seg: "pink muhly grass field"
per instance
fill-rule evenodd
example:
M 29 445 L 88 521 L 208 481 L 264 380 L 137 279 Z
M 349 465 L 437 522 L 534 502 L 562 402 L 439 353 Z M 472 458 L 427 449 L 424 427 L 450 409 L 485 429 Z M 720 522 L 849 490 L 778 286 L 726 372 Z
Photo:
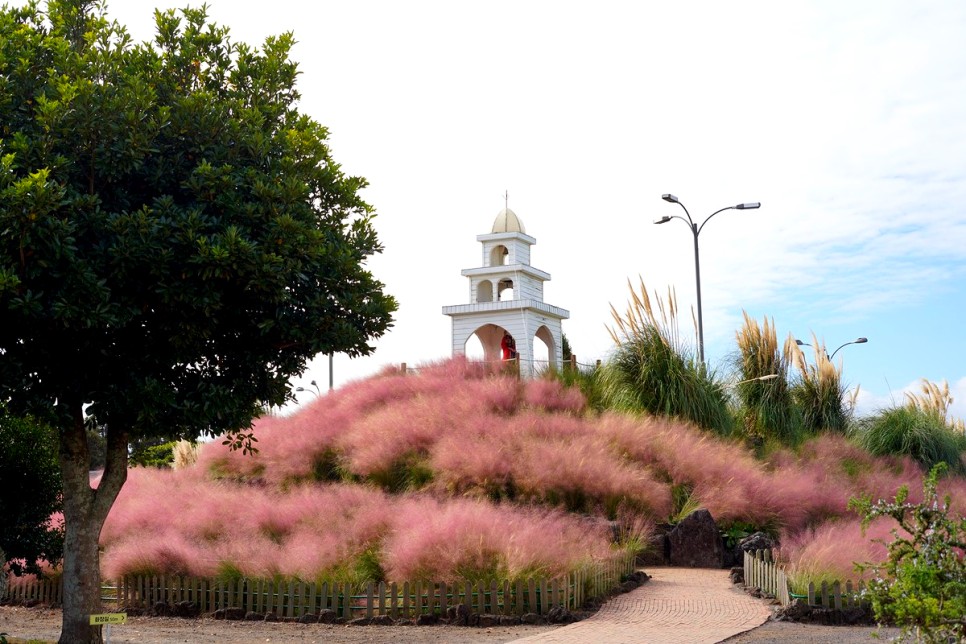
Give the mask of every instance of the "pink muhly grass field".
M 437 577 L 554 575 L 615 553 L 599 523 L 602 516 L 645 527 L 664 521 L 672 514 L 672 485 L 685 490 L 722 525 L 738 521 L 781 530 L 787 551 L 799 559 L 802 570 L 839 570 L 845 560 L 862 559 L 865 542 L 847 527 L 857 519 L 847 508 L 849 498 L 863 494 L 889 499 L 906 483 L 914 500 L 921 497 L 921 470 L 909 459 L 875 459 L 840 436 L 822 436 L 806 443 L 799 454 L 778 451 L 763 463 L 742 447 L 675 420 L 587 412 L 583 395 L 554 381 L 495 376 L 466 360 L 456 359 L 419 367 L 415 375 L 391 370 L 320 397 L 288 416 L 268 416 L 255 422 L 257 455 L 230 452 L 218 439 L 202 447 L 197 466 L 176 470 L 133 469 L 102 532 L 104 574 L 110 578 L 128 572 L 356 580 L 382 572 L 392 580 Z M 966 497 L 966 478 L 942 481 L 961 516 Z M 389 471 L 424 468 L 397 488 L 389 486 Z M 378 487 L 412 490 L 389 495 Z M 596 516 L 591 522 L 563 508 Z M 839 538 L 837 553 L 829 548 Z
M 424 496 L 392 496 L 360 486 L 332 485 L 290 488 L 285 492 L 260 486 L 250 487 L 182 475 L 184 471 L 133 470 L 133 485 L 117 503 L 106 524 L 102 568 L 106 579 L 132 574 L 279 576 L 307 580 L 340 578 L 355 581 L 352 562 L 368 550 L 381 557 L 381 567 L 393 576 L 418 569 L 453 580 L 473 570 L 546 571 L 556 574 L 585 559 L 607 555 L 611 546 L 603 534 L 584 525 L 577 517 L 465 500 L 440 501 Z M 441 547 L 469 548 L 464 557 L 438 558 Z M 420 554 L 412 546 L 423 544 L 430 550 Z M 168 498 L 179 498 L 179 504 L 168 503 Z M 441 535 L 452 543 L 442 544 Z M 534 531 L 543 531 L 536 541 Z
M 608 543 L 608 537 L 600 527 L 575 521 L 573 517 L 558 512 L 496 506 L 480 501 L 456 500 L 445 503 L 424 500 L 402 507 L 395 529 L 383 545 L 388 575 L 394 579 L 425 579 L 442 580 L 543 577 L 556 577 L 594 561 L 606 560 L 614 554 Z
M 586 408 L 586 399 L 577 387 L 566 387 L 558 381 L 541 378 L 525 382 L 524 401 L 527 406 L 549 412 L 566 412 L 577 415 L 583 413 Z
M 781 560 L 787 562 L 787 569 L 795 592 L 804 593 L 809 582 L 819 584 L 823 581 L 830 582 L 838 580 L 843 583 L 847 580 L 856 581 L 869 578 L 869 571 L 861 572 L 856 569 L 856 563 L 884 562 L 888 556 L 887 548 L 880 541 L 892 541 L 890 531 L 898 525 L 889 518 L 881 518 L 870 524 L 863 535 L 859 517 L 825 522 L 812 530 L 806 530 L 784 539 L 780 556 Z

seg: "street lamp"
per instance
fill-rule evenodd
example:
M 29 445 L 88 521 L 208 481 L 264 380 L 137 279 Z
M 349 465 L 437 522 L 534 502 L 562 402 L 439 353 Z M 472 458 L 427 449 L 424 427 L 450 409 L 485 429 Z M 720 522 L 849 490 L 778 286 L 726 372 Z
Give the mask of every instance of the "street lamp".
M 317 398 L 321 394 L 318 386 L 315 380 L 313 380 L 309 383 L 314 387 L 315 391 L 302 387 L 296 387 L 295 392 L 309 392 L 315 394 Z
M 676 196 L 669 194 L 663 194 L 662 199 L 668 202 L 678 204 L 684 211 L 687 218 L 676 215 L 666 216 L 652 222 L 656 224 L 663 224 L 675 218 L 684 221 L 689 227 L 693 235 L 694 243 L 695 274 L 696 280 L 697 311 L 698 323 L 698 349 L 700 362 L 704 364 L 704 349 L 703 324 L 700 279 L 699 248 L 698 237 L 705 224 L 713 217 L 723 211 L 734 209 L 739 210 L 756 209 L 760 207 L 760 202 L 743 203 L 719 209 L 710 215 L 699 225 L 692 219 L 689 212 Z
M 865 337 L 860 337 L 855 340 L 845 343 L 839 346 L 836 350 L 832 352 L 831 356 L 829 356 L 830 362 L 837 352 L 844 347 L 851 344 L 860 344 L 867 343 L 868 339 Z
M 826 352 L 827 357 L 830 362 L 837 352 L 846 346 L 853 344 L 860 344 L 867 343 L 868 339 L 865 337 L 860 337 L 855 340 L 847 342 L 841 345 L 830 355 Z M 797 346 L 813 346 L 810 344 L 802 341 L 798 339 L 795 340 Z

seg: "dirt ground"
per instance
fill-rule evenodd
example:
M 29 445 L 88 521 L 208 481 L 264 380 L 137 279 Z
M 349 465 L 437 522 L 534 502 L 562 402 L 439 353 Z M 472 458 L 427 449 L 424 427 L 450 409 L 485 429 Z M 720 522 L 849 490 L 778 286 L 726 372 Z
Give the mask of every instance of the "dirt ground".
M 215 620 L 210 618 L 190 619 L 150 617 L 129 617 L 126 624 L 112 626 L 109 641 L 116 644 L 172 644 L 179 643 L 202 644 L 308 644 L 312 643 L 377 644 L 495 644 L 507 642 L 561 627 L 555 626 L 502 626 L 489 628 L 446 626 L 360 626 L 232 621 Z M 898 629 L 882 629 L 879 639 L 873 638 L 876 628 L 809 625 L 786 622 L 769 621 L 761 627 L 726 640 L 727 644 L 773 644 L 787 642 L 798 644 L 853 644 L 888 641 L 898 635 Z M 3 606 L 0 610 L 0 633 L 6 633 L 11 643 L 42 642 L 56 642 L 60 635 L 61 611 L 56 609 Z

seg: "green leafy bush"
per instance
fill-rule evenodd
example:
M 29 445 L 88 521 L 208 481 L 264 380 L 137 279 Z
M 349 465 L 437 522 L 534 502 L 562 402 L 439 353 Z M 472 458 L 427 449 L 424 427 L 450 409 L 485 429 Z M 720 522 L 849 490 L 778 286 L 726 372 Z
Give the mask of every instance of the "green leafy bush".
M 966 561 L 963 554 L 966 549 L 966 518 L 955 519 L 949 516 L 950 497 L 940 499 L 937 492 L 937 479 L 946 469 L 945 464 L 939 464 L 932 469 L 924 481 L 924 498 L 920 504 L 908 503 L 908 487 L 902 486 L 892 502 L 882 501 L 872 504 L 869 497 L 850 500 L 850 507 L 860 514 L 864 529 L 878 517 L 892 517 L 899 526 L 892 530 L 892 542 L 887 544 L 890 558 L 882 564 L 860 564 L 859 569 L 873 571 L 875 575 L 866 590 L 877 620 L 896 624 L 902 628 L 904 636 L 914 635 L 917 641 L 944 643 L 966 641 Z
M 0 570 L 7 559 L 11 560 L 10 567 L 15 574 L 31 573 L 41 574 L 38 561 L 42 560 L 55 564 L 61 560 L 63 547 L 63 529 L 49 524 L 51 515 L 61 510 L 61 480 L 57 452 L 57 437 L 51 430 L 33 419 L 11 415 L 0 405 L 0 553 L 5 553 L 0 564 Z

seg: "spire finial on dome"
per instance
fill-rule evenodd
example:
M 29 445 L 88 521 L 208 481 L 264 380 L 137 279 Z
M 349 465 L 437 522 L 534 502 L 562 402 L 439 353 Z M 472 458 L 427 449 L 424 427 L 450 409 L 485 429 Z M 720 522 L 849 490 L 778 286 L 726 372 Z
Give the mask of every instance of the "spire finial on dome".
M 492 229 L 492 233 L 518 232 L 525 234 L 526 232 L 522 221 L 508 206 L 508 190 L 504 192 L 505 208 L 499 212 L 495 220 Z

